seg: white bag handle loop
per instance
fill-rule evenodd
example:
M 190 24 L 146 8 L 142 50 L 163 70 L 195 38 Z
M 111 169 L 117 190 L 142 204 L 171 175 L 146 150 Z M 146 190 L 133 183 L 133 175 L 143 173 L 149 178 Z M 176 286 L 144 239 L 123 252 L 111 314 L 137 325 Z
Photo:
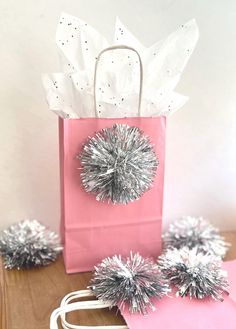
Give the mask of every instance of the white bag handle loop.
M 71 324 L 66 321 L 66 313 L 77 310 L 95 309 L 99 309 L 108 308 L 112 305 L 108 302 L 104 302 L 99 300 L 83 301 L 76 302 L 69 304 L 72 300 L 84 297 L 95 296 L 91 290 L 79 290 L 81 291 L 76 291 L 68 294 L 62 299 L 60 307 L 54 310 L 51 315 L 50 320 L 50 329 L 58 329 L 58 324 L 57 322 L 59 317 L 61 318 L 61 322 L 63 329 L 95 329 L 93 328 L 100 329 L 127 329 L 129 328 L 125 325 L 101 326 L 87 326 L 75 325 Z
M 131 47 L 124 45 L 116 45 L 104 49 L 100 52 L 98 56 L 95 64 L 94 79 L 94 104 L 96 117 L 99 117 L 99 115 L 97 107 L 97 97 L 96 93 L 97 81 L 97 74 L 98 64 L 101 57 L 105 52 L 118 49 L 125 49 L 130 50 L 136 53 L 138 57 L 140 70 L 140 75 L 139 94 L 138 113 L 139 116 L 141 116 L 141 103 L 142 99 L 143 79 L 143 67 L 141 58 L 137 50 Z

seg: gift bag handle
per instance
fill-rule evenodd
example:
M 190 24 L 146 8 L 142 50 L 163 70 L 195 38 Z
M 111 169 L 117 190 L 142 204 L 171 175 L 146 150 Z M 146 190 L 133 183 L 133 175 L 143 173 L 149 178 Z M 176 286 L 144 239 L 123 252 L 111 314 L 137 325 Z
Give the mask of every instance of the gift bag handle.
M 112 306 L 109 302 L 105 302 L 98 300 L 82 301 L 70 303 L 75 299 L 83 297 L 95 296 L 91 290 L 79 290 L 81 291 L 76 291 L 68 294 L 62 299 L 60 307 L 54 310 L 51 315 L 50 320 L 50 329 L 58 329 L 58 325 L 57 322 L 59 317 L 61 318 L 61 322 L 63 329 L 95 329 L 93 328 L 100 329 L 127 329 L 129 328 L 125 325 L 101 326 L 89 326 L 75 325 L 71 324 L 66 321 L 66 313 L 77 310 L 95 309 L 99 309 L 108 308 Z
M 99 115 L 97 107 L 97 97 L 96 93 L 97 81 L 97 74 L 99 59 L 100 61 L 101 57 L 105 52 L 120 49 L 130 50 L 136 53 L 138 57 L 139 63 L 140 80 L 139 83 L 139 96 L 138 111 L 138 115 L 141 116 L 141 103 L 142 99 L 143 79 L 143 67 L 141 57 L 137 50 L 129 46 L 123 45 L 116 45 L 104 49 L 100 52 L 96 60 L 95 66 L 94 77 L 94 104 L 96 117 L 99 117 Z

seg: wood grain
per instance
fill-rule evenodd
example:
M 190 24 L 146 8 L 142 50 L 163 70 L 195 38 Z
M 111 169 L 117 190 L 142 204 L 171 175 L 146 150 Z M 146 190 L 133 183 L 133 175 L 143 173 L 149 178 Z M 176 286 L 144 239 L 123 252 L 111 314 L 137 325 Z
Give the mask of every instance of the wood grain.
M 58 307 L 63 296 L 72 291 L 86 288 L 91 277 L 91 273 L 73 274 L 69 275 L 65 274 L 64 266 L 62 258 L 59 258 L 57 262 L 45 268 L 26 270 L 21 271 L 13 270 L 9 271 L 4 269 L 0 259 L 0 319 L 1 329 L 49 329 L 49 320 L 52 310 Z M 105 309 L 103 310 L 96 310 L 72 312 L 68 318 L 71 323 L 86 325 L 100 325 L 123 324 L 124 322 L 120 314 L 116 314 L 117 310 L 114 309 L 110 311 Z M 229 232 L 224 234 L 226 238 L 232 245 L 227 255 L 226 260 L 236 259 L 236 233 Z

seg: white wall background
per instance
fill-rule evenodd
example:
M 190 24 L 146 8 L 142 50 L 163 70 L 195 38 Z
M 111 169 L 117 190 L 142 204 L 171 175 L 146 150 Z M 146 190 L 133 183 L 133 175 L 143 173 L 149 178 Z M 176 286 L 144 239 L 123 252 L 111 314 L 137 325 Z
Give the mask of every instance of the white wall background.
M 230 0 L 113 0 L 26 0 L 22 1 L 0 0 L 0 105 L 1 109 L 0 146 L 1 153 L 0 166 L 0 229 L 16 221 L 26 218 L 35 218 L 56 229 L 59 223 L 59 180 L 58 155 L 57 117 L 48 111 L 40 78 L 41 72 L 53 72 L 58 70 L 58 59 L 54 38 L 59 16 L 62 11 L 78 16 L 101 31 L 111 41 L 116 14 L 141 41 L 147 46 L 166 36 L 180 25 L 191 18 L 196 17 L 200 30 L 200 38 L 197 48 L 188 64 L 177 91 L 190 96 L 190 100 L 184 108 L 172 116 L 168 121 L 166 171 L 165 210 L 165 223 L 183 215 L 202 215 L 224 230 L 236 229 L 236 0 Z

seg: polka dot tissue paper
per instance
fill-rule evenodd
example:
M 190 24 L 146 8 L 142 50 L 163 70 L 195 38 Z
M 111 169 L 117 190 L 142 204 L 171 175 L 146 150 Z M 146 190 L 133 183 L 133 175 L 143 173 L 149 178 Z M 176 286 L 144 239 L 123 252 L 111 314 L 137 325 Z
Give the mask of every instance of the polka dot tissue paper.
M 140 112 L 138 112 L 137 97 L 139 90 L 139 62 L 136 54 L 128 49 L 122 49 L 105 53 L 100 60 L 97 74 L 98 78 L 96 89 L 100 118 L 107 118 L 166 116 L 176 111 L 185 104 L 188 98 L 174 91 L 183 70 L 195 47 L 198 37 L 198 28 L 194 19 L 182 25 L 165 39 L 157 42 L 149 47 L 144 47 L 140 42 L 122 23 L 117 17 L 115 26 L 114 39 L 111 44 L 97 31 L 79 18 L 63 13 L 60 18 L 56 34 L 56 43 L 60 54 L 61 72 L 43 75 L 42 79 L 50 109 L 62 118 L 76 118 L 95 117 L 94 106 L 94 70 L 98 55 L 105 48 L 116 45 L 126 45 L 135 49 L 140 56 L 143 64 L 142 99 Z

